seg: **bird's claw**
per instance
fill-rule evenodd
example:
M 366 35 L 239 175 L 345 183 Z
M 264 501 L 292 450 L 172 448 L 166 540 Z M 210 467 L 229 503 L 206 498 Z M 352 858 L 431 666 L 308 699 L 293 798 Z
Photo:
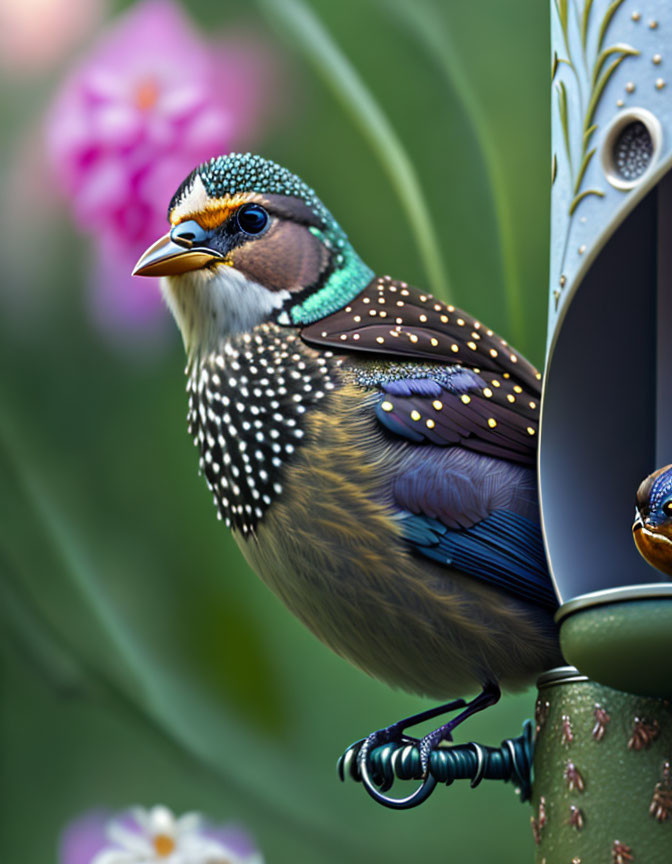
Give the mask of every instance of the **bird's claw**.
M 417 743 L 417 740 L 403 734 L 403 726 L 400 722 L 388 727 L 375 731 L 365 738 L 362 742 L 357 755 L 358 768 L 362 774 L 362 766 L 367 763 L 370 755 L 375 748 L 387 744 L 391 744 L 400 745 L 410 743 Z
M 419 745 L 419 740 L 403 733 L 403 724 L 397 723 L 389 727 L 375 731 L 366 737 L 357 741 L 350 745 L 339 759 L 337 765 L 339 777 L 343 782 L 348 775 L 359 781 L 370 766 L 370 755 L 378 747 L 388 744 L 397 747 L 404 745 Z M 383 784 L 389 788 L 389 784 L 383 780 Z
M 404 734 L 401 723 L 394 726 L 375 732 L 351 745 L 340 758 L 338 762 L 338 773 L 342 782 L 347 775 L 362 783 L 368 794 L 380 804 L 393 809 L 408 809 L 422 803 L 432 792 L 437 784 L 436 778 L 428 774 L 417 789 L 407 797 L 399 799 L 391 798 L 385 794 L 392 786 L 394 780 L 397 759 L 404 749 L 404 745 L 419 746 L 418 740 Z M 372 764 L 370 757 L 375 748 L 382 748 L 380 760 L 376 759 Z M 390 754 L 387 749 L 395 751 Z
M 422 772 L 422 778 L 425 779 L 428 775 L 431 755 L 439 746 L 444 741 L 453 742 L 452 734 L 442 726 L 426 735 L 419 743 L 419 753 Z

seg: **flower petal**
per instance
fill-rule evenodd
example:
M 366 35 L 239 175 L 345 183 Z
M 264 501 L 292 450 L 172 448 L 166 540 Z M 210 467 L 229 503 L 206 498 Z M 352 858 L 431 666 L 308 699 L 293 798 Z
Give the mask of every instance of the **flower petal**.
M 94 855 L 106 845 L 106 825 L 109 819 L 109 815 L 106 811 L 94 810 L 85 813 L 67 826 L 61 835 L 59 853 L 59 861 L 63 864 L 89 864 Z
M 207 100 L 207 95 L 204 91 L 203 87 L 198 85 L 195 81 L 191 81 L 171 88 L 165 88 L 161 95 L 159 103 L 159 110 L 172 121 L 183 121 L 205 105 Z
M 75 217 L 82 230 L 90 230 L 95 227 L 105 228 L 113 215 L 125 205 L 127 201 L 132 200 L 131 178 L 128 176 L 122 161 L 116 158 L 108 157 L 97 160 L 97 164 L 85 174 L 75 201 Z
M 150 822 L 150 830 L 153 835 L 164 834 L 172 837 L 175 833 L 176 824 L 174 814 L 170 809 L 163 805 L 156 805 L 151 809 L 149 814 Z
M 108 150 L 130 147 L 139 139 L 143 129 L 143 119 L 140 110 L 129 104 L 107 102 L 92 113 L 90 135 L 98 145 Z
M 194 161 L 191 156 L 182 154 L 174 154 L 157 161 L 146 170 L 138 180 L 137 194 L 143 201 L 152 202 L 157 209 L 156 219 L 159 221 L 147 229 L 164 233 L 168 227 L 166 217 L 169 203 L 176 189 L 193 167 Z M 158 234 L 149 241 L 157 238 Z
M 118 821 L 113 821 L 108 825 L 107 834 L 109 840 L 121 846 L 124 851 L 132 852 L 137 855 L 145 855 L 152 854 L 152 848 L 151 844 L 145 835 L 127 828 Z
M 107 849 L 98 853 L 90 862 L 90 864 L 142 864 L 148 860 L 145 856 L 139 856 L 134 853 L 116 849 Z
M 149 818 L 149 812 L 146 808 L 138 806 L 130 808 L 129 815 L 137 824 L 140 829 L 146 833 L 149 832 L 150 819 Z
M 193 151 L 204 155 L 199 159 L 202 161 L 227 150 L 234 124 L 232 116 L 227 112 L 221 109 L 210 107 L 198 113 L 184 130 L 183 145 Z
M 110 335 L 135 332 L 138 336 L 142 335 L 143 342 L 151 342 L 151 337 L 164 332 L 169 318 L 163 304 L 157 280 L 144 278 L 131 275 L 133 267 L 147 245 L 126 246 L 107 240 L 97 242 L 95 264 L 93 269 L 90 302 L 93 320 L 100 330 Z
M 180 834 L 191 833 L 195 833 L 200 831 L 202 823 L 202 818 L 200 813 L 191 811 L 184 814 L 176 820 L 176 833 Z

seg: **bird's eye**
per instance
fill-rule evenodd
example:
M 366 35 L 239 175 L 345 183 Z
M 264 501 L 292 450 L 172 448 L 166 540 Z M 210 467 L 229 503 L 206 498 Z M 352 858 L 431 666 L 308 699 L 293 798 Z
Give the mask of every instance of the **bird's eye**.
M 669 499 L 663 503 L 661 508 L 664 514 L 669 517 L 672 516 L 672 499 Z
M 257 235 L 263 232 L 267 226 L 269 221 L 269 217 L 267 211 L 259 205 L 252 204 L 240 208 L 237 213 L 237 220 L 239 228 L 245 233 L 251 235 Z

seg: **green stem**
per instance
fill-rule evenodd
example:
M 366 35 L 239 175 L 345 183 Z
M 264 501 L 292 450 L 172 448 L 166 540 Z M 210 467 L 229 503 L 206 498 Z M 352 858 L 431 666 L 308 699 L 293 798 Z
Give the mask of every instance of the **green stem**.
M 461 64 L 450 36 L 434 11 L 423 2 L 417 2 L 411 5 L 406 2 L 390 2 L 386 0 L 378 0 L 396 14 L 429 53 L 433 60 L 441 70 L 448 84 L 455 94 L 466 117 L 471 124 L 484 166 L 495 214 L 505 294 L 507 302 L 511 336 L 512 341 L 519 344 L 523 341 L 524 333 L 523 303 L 513 227 L 515 223 L 511 209 L 506 180 L 507 175 L 495 143 L 497 139 L 490 131 L 486 115 Z
M 433 292 L 445 299 L 450 299 L 449 281 L 428 206 L 416 171 L 400 140 L 387 117 L 353 66 L 312 10 L 301 0 L 257 0 L 266 16 L 287 32 L 355 123 L 378 157 L 404 209 Z

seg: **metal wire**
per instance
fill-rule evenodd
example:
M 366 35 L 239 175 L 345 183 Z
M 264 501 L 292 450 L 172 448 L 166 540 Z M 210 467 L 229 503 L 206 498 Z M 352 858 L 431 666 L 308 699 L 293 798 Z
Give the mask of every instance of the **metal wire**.
M 529 800 L 531 792 L 531 774 L 533 750 L 532 722 L 528 720 L 523 724 L 523 733 L 518 737 L 504 740 L 499 748 L 474 743 L 440 747 L 431 753 L 428 774 L 422 786 L 406 798 L 395 799 L 382 794 L 392 787 L 395 780 L 423 780 L 419 749 L 413 744 L 385 744 L 372 750 L 361 773 L 358 755 L 361 742 L 352 745 L 338 761 L 338 769 L 341 780 L 350 779 L 362 783 L 375 800 L 387 807 L 406 809 L 416 806 L 428 798 L 438 783 L 450 785 L 457 780 L 469 780 L 472 789 L 485 780 L 499 780 L 512 783 L 519 792 L 521 801 Z

